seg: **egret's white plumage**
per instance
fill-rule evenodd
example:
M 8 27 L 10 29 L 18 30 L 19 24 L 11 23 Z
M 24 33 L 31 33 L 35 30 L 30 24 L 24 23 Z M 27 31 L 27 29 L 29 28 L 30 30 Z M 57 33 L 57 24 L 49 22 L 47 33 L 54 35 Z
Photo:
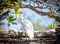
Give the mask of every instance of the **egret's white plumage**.
M 20 17 L 20 19 L 21 23 L 25 32 L 29 37 L 31 39 L 35 38 L 34 37 L 34 31 L 32 23 L 28 20 L 26 18 L 26 14 L 24 12 L 22 17 Z
M 31 39 L 35 38 L 34 37 L 34 31 L 32 23 L 28 20 L 22 20 L 23 27 L 25 31 L 25 32 L 29 37 Z

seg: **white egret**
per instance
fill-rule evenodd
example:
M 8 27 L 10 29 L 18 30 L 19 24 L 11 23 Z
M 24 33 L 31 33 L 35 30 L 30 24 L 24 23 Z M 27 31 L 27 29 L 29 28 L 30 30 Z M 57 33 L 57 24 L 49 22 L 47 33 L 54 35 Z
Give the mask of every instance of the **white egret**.
M 25 32 L 29 37 L 31 39 L 35 38 L 34 37 L 34 31 L 33 26 L 31 22 L 29 20 L 25 19 L 25 15 L 21 17 L 21 22 L 23 26 L 23 28 Z

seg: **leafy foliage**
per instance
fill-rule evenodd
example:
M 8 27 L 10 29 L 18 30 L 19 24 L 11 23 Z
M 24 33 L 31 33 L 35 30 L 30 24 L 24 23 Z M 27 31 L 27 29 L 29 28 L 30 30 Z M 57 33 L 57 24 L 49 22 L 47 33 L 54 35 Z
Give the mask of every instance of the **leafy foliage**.
M 56 24 L 54 23 L 52 24 L 50 24 L 49 27 L 51 29 L 55 29 L 56 28 Z
M 17 23 L 13 22 L 17 19 L 13 17 L 15 16 L 9 15 L 11 16 L 7 17 L 8 22 L 12 24 L 16 24 L 17 26 Z
M 22 1 L 20 0 L 2 0 L 2 2 L 8 5 L 13 4 L 14 4 L 14 2 L 20 3 Z
M 56 15 L 56 11 L 53 9 L 51 9 L 50 13 L 51 11 L 51 15 L 54 15 L 52 16 Z

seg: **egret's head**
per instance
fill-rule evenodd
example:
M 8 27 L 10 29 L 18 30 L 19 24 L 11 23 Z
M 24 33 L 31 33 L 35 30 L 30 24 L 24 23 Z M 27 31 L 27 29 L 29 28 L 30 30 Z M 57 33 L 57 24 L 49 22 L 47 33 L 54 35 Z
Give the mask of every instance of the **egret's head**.
M 26 14 L 23 12 L 20 17 L 20 22 L 23 22 L 21 21 L 26 19 Z

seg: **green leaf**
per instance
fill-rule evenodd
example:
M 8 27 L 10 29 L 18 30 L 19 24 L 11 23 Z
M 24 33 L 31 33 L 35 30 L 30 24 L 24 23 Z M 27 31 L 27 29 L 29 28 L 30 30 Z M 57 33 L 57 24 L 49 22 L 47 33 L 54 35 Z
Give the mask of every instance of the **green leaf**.
M 7 17 L 8 22 L 12 24 L 16 24 L 17 26 L 17 23 L 13 22 L 17 19 L 13 17 L 15 16 L 9 15 L 11 16 Z
M 13 18 L 12 20 L 11 18 L 11 21 L 15 21 L 16 19 L 17 18 Z
M 54 23 L 53 23 L 49 25 L 50 30 L 51 29 L 55 29 L 56 28 L 56 24 Z
M 12 24 L 16 24 L 17 26 L 17 23 L 13 22 L 9 22 Z

